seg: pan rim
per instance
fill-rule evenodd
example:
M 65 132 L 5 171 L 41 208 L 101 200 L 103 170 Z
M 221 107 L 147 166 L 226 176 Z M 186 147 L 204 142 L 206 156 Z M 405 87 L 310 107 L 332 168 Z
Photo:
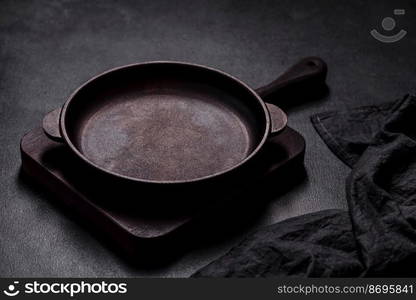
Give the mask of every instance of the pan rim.
M 241 167 L 259 153 L 269 136 L 271 128 L 271 120 L 270 113 L 266 105 L 259 95 L 249 86 L 241 80 L 221 70 L 203 65 L 180 61 L 159 60 L 129 64 L 109 69 L 89 79 L 75 90 L 68 98 L 61 110 L 59 120 L 59 127 L 61 135 L 72 151 L 81 159 L 90 166 L 97 170 L 112 176 L 139 183 L 160 184 L 170 185 L 174 184 L 195 183 L 212 179 L 233 171 Z M 213 72 L 235 82 L 242 87 L 255 98 L 262 108 L 265 118 L 265 126 L 262 138 L 253 151 L 246 157 L 233 166 L 211 174 L 195 178 L 176 180 L 156 180 L 133 177 L 114 172 L 98 165 L 90 160 L 82 153 L 78 149 L 72 142 L 67 132 L 65 124 L 66 113 L 72 101 L 79 92 L 95 80 L 112 73 L 130 68 L 135 68 L 149 65 L 174 65 L 185 66 L 205 71 Z

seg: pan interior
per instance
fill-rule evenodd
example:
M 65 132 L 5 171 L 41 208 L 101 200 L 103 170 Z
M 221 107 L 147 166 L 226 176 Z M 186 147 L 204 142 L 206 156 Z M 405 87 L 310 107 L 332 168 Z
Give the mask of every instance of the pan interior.
M 265 120 L 264 115 L 255 98 L 241 87 L 221 76 L 183 70 L 160 70 L 156 73 L 153 69 L 144 76 L 141 72 L 137 74 L 116 74 L 112 80 L 95 83 L 85 91 L 81 92 L 68 109 L 66 123 L 71 141 L 81 154 L 95 165 L 118 174 L 139 179 L 158 181 L 180 181 L 201 178 L 229 169 L 244 160 L 259 144 L 264 134 Z

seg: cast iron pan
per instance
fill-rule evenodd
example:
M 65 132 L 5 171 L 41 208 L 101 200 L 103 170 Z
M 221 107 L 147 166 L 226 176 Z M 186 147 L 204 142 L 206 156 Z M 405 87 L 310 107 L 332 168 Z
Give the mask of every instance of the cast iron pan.
M 80 160 L 102 180 L 130 183 L 130 187 L 140 184 L 155 187 L 178 186 L 189 187 L 197 182 L 199 190 L 205 183 L 219 182 L 228 177 L 251 170 L 256 157 L 260 154 L 268 138 L 278 133 L 286 126 L 287 120 L 285 113 L 276 106 L 265 103 L 262 99 L 275 103 L 279 103 L 279 92 L 300 89 L 306 92 L 324 84 L 327 69 L 325 64 L 320 58 L 310 57 L 302 60 L 269 85 L 255 91 L 239 80 L 223 72 L 203 66 L 178 62 L 153 62 L 130 65 L 108 71 L 91 79 L 72 94 L 61 109 L 50 112 L 45 118 L 43 124 L 44 131 L 51 139 L 65 143 Z

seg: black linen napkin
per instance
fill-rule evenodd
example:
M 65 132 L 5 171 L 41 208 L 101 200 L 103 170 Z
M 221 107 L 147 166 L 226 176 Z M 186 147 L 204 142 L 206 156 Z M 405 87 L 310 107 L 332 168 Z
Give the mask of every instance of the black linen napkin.
M 326 210 L 289 219 L 261 229 L 249 236 L 223 256 L 196 272 L 192 277 L 254 277 L 287 276 L 335 277 L 376 276 L 403 277 L 416 275 L 416 207 L 416 97 L 407 95 L 403 99 L 377 106 L 367 106 L 344 112 L 331 112 L 318 114 L 312 117 L 312 122 L 318 133 L 333 152 L 353 170 L 346 180 L 347 199 L 349 211 L 339 210 Z

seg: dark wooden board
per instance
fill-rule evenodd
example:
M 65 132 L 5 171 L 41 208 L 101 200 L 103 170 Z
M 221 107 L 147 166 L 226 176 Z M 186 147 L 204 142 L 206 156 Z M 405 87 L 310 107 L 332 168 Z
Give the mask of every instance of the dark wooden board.
M 208 223 L 212 220 L 217 220 L 219 214 L 232 214 L 232 217 L 228 217 L 226 222 L 235 223 L 239 215 L 243 216 L 243 212 L 239 212 L 239 207 L 245 205 L 250 207 L 259 203 L 261 198 L 274 197 L 280 190 L 290 188 L 286 181 L 294 182 L 302 176 L 305 143 L 303 137 L 291 128 L 287 128 L 279 135 L 269 141 L 264 162 L 268 168 L 261 174 L 256 174 L 251 187 L 242 187 L 237 199 L 227 200 L 228 205 L 223 205 L 224 201 L 214 201 L 211 207 L 206 207 L 190 212 L 177 212 L 168 216 L 154 214 L 150 216 L 144 212 L 116 209 L 110 208 L 100 204 L 100 199 L 93 199 L 90 192 L 80 188 L 76 181 L 89 180 L 83 177 L 83 173 L 64 145 L 52 141 L 46 137 L 39 127 L 25 134 L 21 141 L 22 168 L 29 177 L 53 193 L 53 201 L 63 204 L 65 209 L 69 209 L 74 216 L 94 232 L 109 241 L 111 245 L 132 257 L 136 256 L 145 249 L 152 249 L 151 253 L 155 255 L 154 248 L 159 248 L 167 242 L 175 243 L 185 236 L 189 238 L 198 233 L 201 227 L 197 223 Z M 260 190 L 270 191 L 270 195 L 257 192 Z M 255 196 L 249 193 L 256 190 Z M 90 185 L 90 189 L 99 188 Z M 226 198 L 228 193 L 223 193 Z

